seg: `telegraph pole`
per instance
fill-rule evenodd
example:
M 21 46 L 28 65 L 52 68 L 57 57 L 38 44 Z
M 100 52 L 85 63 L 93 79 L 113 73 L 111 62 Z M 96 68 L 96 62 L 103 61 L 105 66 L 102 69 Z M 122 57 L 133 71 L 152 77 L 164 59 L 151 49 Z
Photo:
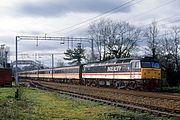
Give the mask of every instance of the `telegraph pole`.
M 18 36 L 16 36 L 16 63 L 15 72 L 16 86 L 15 98 L 18 99 L 20 98 L 19 93 L 19 80 L 17 67 L 18 61 Z
M 18 70 L 17 66 L 18 62 L 18 36 L 16 36 L 16 59 L 15 72 L 16 82 L 16 86 L 19 86 L 19 81 L 18 72 L 17 68 Z
M 7 57 L 8 51 L 5 50 L 5 68 L 7 68 Z
M 54 66 L 54 54 L 52 54 L 52 78 L 53 80 L 53 76 Z

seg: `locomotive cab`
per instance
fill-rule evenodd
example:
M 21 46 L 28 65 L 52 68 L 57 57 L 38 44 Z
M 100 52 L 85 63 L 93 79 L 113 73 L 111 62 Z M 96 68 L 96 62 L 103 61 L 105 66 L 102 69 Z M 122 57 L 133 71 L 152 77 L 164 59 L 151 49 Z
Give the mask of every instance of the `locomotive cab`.
M 160 85 L 161 73 L 160 65 L 159 61 L 158 61 L 154 59 L 145 57 L 145 58 L 131 60 L 130 63 L 131 68 L 130 69 L 130 77 L 131 81 L 134 80 L 141 86 L 143 86 L 142 90 L 143 89 L 153 90 L 153 89 L 158 87 Z
M 154 60 L 148 61 L 143 61 L 142 59 L 141 64 L 141 69 L 142 79 L 161 79 L 161 73 L 160 66 L 159 62 Z
M 130 64 L 131 62 L 130 77 L 132 79 L 161 79 L 161 72 L 160 65 L 158 61 L 153 59 L 143 59 L 139 60 L 131 60 Z
M 149 89 L 153 89 L 159 87 L 160 85 L 161 74 L 161 70 L 159 61 L 158 61 L 154 59 L 142 59 L 141 62 L 141 76 L 144 81 L 144 84 L 148 84 L 147 88 Z

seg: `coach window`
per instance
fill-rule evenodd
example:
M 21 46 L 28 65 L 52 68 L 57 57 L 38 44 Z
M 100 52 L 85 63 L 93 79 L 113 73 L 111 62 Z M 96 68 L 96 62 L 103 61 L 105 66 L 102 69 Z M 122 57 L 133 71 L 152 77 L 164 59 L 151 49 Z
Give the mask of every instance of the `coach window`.
M 91 67 L 87 67 L 87 70 L 90 71 Z
M 132 62 L 132 69 L 136 69 L 140 68 L 140 62 Z

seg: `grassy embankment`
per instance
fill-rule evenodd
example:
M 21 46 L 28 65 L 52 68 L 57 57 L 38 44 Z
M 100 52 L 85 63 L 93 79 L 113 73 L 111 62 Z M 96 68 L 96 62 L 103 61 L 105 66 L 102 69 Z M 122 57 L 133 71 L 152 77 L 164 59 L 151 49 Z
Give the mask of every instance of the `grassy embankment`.
M 180 86 L 176 87 L 170 87 L 166 86 L 168 87 L 163 87 L 158 89 L 157 91 L 159 92 L 163 92 L 174 93 L 180 93 Z
M 66 96 L 60 95 L 56 93 L 52 93 L 46 92 L 39 90 L 35 90 L 24 88 L 23 89 L 23 94 L 21 98 L 22 99 L 16 100 L 14 97 L 15 88 L 0 88 L 0 119 L 3 120 L 163 120 L 168 118 L 158 118 L 147 113 L 132 112 L 110 106 L 104 105 L 100 103 L 97 103 L 84 100 L 77 99 Z

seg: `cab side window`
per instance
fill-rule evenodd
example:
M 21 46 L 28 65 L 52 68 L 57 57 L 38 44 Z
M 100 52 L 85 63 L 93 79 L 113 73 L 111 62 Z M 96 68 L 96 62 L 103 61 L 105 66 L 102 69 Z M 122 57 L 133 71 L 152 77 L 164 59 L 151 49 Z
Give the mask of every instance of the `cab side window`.
M 132 65 L 132 69 L 135 69 L 136 67 L 135 62 L 133 62 Z
M 135 68 L 140 68 L 140 63 L 139 62 L 135 62 Z
M 132 69 L 139 69 L 140 67 L 140 62 L 132 62 Z

